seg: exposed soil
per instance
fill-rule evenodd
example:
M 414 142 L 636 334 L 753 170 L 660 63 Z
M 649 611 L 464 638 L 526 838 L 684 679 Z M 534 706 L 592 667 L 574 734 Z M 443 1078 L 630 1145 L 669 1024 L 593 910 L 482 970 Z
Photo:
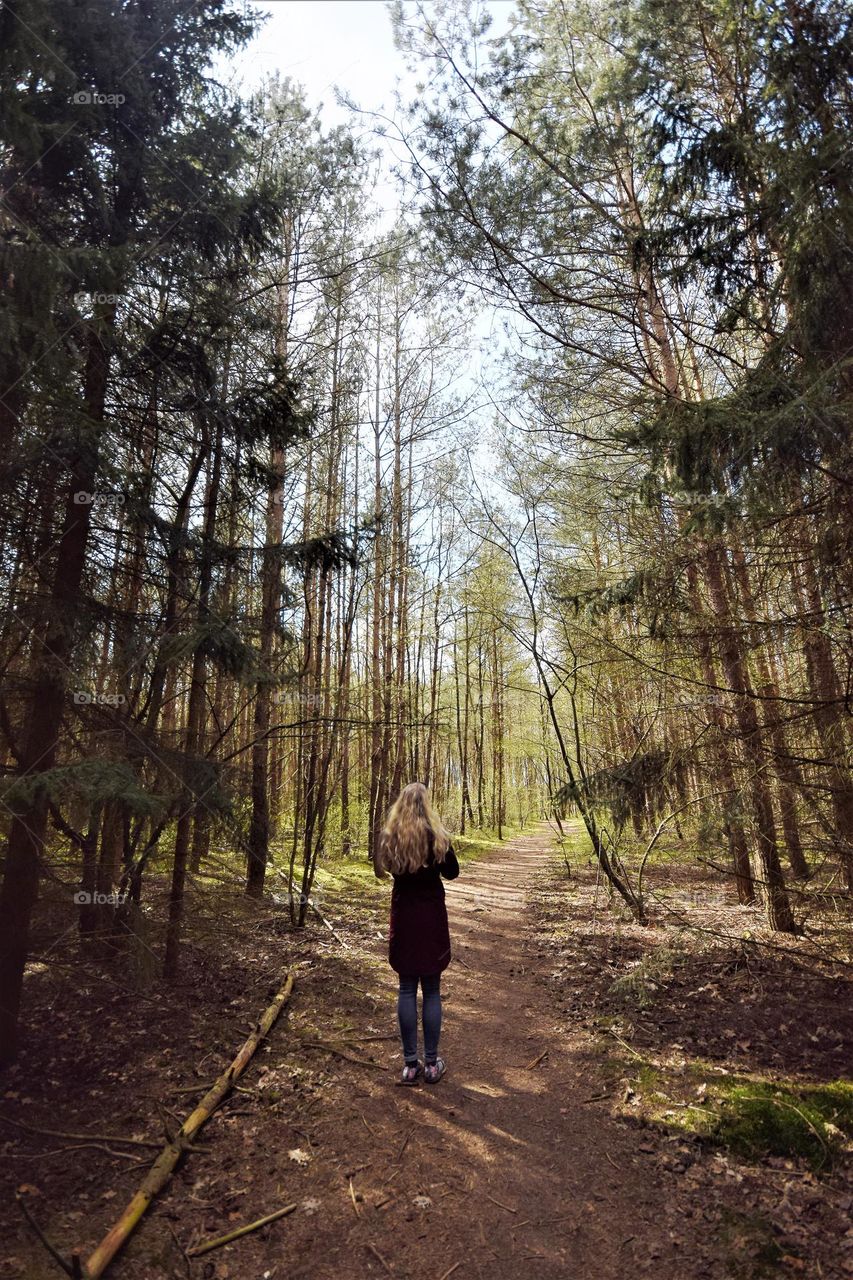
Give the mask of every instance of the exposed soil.
M 625 1059 L 686 1049 L 723 1060 L 734 1052 L 778 1068 L 780 975 L 758 974 L 759 988 L 737 977 L 747 966 L 712 969 L 699 957 L 687 958 L 673 979 L 684 988 L 671 1011 L 599 1025 L 609 1006 L 604 976 L 639 951 L 630 929 L 618 932 L 579 902 L 575 930 L 567 920 L 550 831 L 543 827 L 468 865 L 446 889 L 455 958 L 443 980 L 445 1078 L 436 1086 L 398 1087 L 401 1062 L 395 1031 L 395 976 L 385 962 L 385 903 L 370 896 L 323 903 L 342 941 L 317 924 L 301 934 L 284 929 L 272 916 L 232 918 L 234 945 L 225 964 L 200 946 L 189 948 L 182 988 L 132 997 L 93 970 L 89 987 L 57 1000 L 63 988 L 55 970 L 35 974 L 29 999 L 47 1010 L 5 1086 L 1 1115 L 29 1127 L 1 1126 L 7 1163 L 2 1189 L 0 1275 L 37 1280 L 59 1274 L 11 1206 L 14 1187 L 27 1184 L 30 1209 L 62 1251 L 95 1245 L 140 1181 L 146 1167 L 117 1156 L 106 1140 L 97 1149 L 31 1132 L 36 1128 L 160 1139 L 162 1117 L 186 1115 L 194 1080 L 204 1087 L 226 1065 L 287 967 L 298 970 L 293 1000 L 231 1100 L 203 1131 L 201 1151 L 188 1158 L 109 1273 L 132 1280 L 190 1276 L 258 1280 L 343 1280 L 366 1276 L 600 1280 L 646 1273 L 674 1280 L 757 1280 L 762 1276 L 844 1277 L 853 1274 L 850 1184 L 839 1171 L 823 1179 L 787 1160 L 748 1166 L 674 1128 L 652 1124 L 625 1103 Z M 799 1020 L 795 1038 L 805 1074 L 825 1079 L 849 1069 L 846 1017 L 824 1016 L 828 1034 L 817 1045 Z M 290 1203 L 298 1205 L 291 1215 L 191 1263 L 181 1251 Z M 850 986 L 828 975 L 819 994 L 835 1010 Z M 736 999 L 721 991 L 733 977 L 743 985 Z M 746 1010 L 749 1034 L 742 1033 L 737 1008 Z M 616 1056 L 604 1053 L 601 1036 L 610 1036 Z

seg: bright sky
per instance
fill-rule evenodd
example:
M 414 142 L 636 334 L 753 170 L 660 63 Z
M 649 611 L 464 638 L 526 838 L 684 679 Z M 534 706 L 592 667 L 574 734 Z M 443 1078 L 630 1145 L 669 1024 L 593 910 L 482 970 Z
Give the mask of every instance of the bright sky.
M 250 7 L 269 15 L 261 33 L 238 61 L 235 69 L 248 86 L 274 71 L 304 83 L 312 102 L 323 103 L 323 118 L 328 125 L 344 122 L 347 113 L 335 104 L 335 87 L 340 87 L 368 109 L 391 108 L 396 77 L 404 72 L 400 57 L 394 49 L 390 18 L 383 0 L 261 0 Z
M 394 47 L 390 16 L 384 0 L 260 0 L 247 6 L 270 16 L 260 34 L 233 66 L 247 87 L 274 71 L 303 82 L 313 103 L 323 103 L 323 119 L 328 125 L 343 123 L 348 114 L 335 103 L 335 87 L 341 88 L 365 110 L 391 109 L 398 79 L 404 91 L 411 83 L 400 55 Z M 490 35 L 503 31 L 514 8 L 514 0 L 485 0 L 484 6 L 494 17 Z

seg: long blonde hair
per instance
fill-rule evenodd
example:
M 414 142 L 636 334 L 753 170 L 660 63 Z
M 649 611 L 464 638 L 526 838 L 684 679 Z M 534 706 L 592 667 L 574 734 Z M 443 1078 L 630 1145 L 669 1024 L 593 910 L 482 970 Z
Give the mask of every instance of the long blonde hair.
M 381 869 L 396 874 L 416 871 L 426 864 L 429 851 L 429 833 L 433 836 L 433 852 L 437 862 L 443 862 L 450 844 L 450 837 L 432 806 L 427 788 L 421 782 L 412 782 L 403 788 L 388 814 L 377 853 L 377 860 Z

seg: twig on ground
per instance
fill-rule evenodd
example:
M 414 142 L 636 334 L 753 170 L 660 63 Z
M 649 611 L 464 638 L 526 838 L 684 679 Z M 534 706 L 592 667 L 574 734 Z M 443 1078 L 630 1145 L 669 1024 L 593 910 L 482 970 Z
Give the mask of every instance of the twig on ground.
M 504 1203 L 487 1193 L 486 1194 L 488 1199 L 489 1199 L 494 1203 L 505 1210 L 514 1214 L 517 1214 L 518 1210 Z
M 87 1149 L 100 1150 L 115 1159 L 125 1159 L 137 1163 L 136 1157 L 132 1153 L 116 1151 L 101 1143 L 95 1142 L 85 1142 L 53 1149 L 49 1151 L 36 1153 L 26 1152 L 9 1152 L 7 1159 L 38 1160 L 45 1159 L 59 1155 L 66 1155 L 71 1152 Z M 140 1163 L 149 1163 L 152 1156 Z
M 4 1115 L 0 1114 L 0 1120 L 13 1126 L 35 1134 L 86 1142 L 92 1141 L 98 1143 L 116 1143 L 120 1145 L 129 1145 L 153 1148 L 158 1150 L 163 1146 L 161 1141 L 130 1138 L 109 1134 L 73 1132 L 60 1131 L 31 1125 Z
M 414 1131 L 412 1127 L 406 1135 L 403 1142 L 397 1157 L 396 1156 L 397 1163 L 401 1160 L 409 1142 L 411 1136 Z
M 223 1246 L 295 1211 L 297 1207 L 296 1203 L 292 1203 L 247 1225 L 236 1229 L 224 1235 L 199 1245 L 187 1251 L 187 1257 L 198 1257 L 216 1248 Z
M 612 1035 L 624 1048 L 636 1058 L 641 1061 L 646 1061 L 646 1058 L 635 1050 L 614 1031 L 610 1028 L 607 1028 L 608 1033 Z
M 494 1258 L 498 1259 L 498 1254 L 488 1245 L 485 1234 L 484 1226 L 482 1221 L 480 1221 L 479 1228 L 481 1239 L 484 1250 L 492 1254 Z
M 371 1128 L 363 1114 L 359 1109 L 359 1114 L 365 1127 L 370 1135 L 375 1138 L 376 1134 L 375 1130 Z
M 355 1034 L 322 1037 L 322 1044 L 354 1044 L 379 1041 L 398 1040 L 398 1035 L 394 1033 L 384 1034 L 372 1034 L 359 1036 Z M 296 1037 L 303 1043 L 317 1043 L 317 1032 L 305 1034 L 296 1031 Z
M 188 1277 L 191 1277 L 191 1264 L 189 1256 L 180 1241 L 176 1233 L 170 1224 L 167 1224 L 170 1233 L 178 1249 L 183 1257 Z
M 357 1043 L 390 1040 L 399 1040 L 398 1033 L 379 1033 L 381 1034 L 355 1035 L 356 1034 L 327 1038 L 332 1043 Z
M 303 1039 L 301 1042 L 304 1047 L 323 1049 L 345 1060 L 364 1066 L 385 1072 L 387 1068 L 382 1064 L 350 1054 L 326 1041 L 312 1041 Z
M 374 1245 L 368 1242 L 367 1247 L 370 1252 L 375 1256 L 389 1275 L 394 1275 L 393 1269 Z
M 42 1244 L 57 1264 L 70 1276 L 74 1275 L 73 1266 L 66 1261 L 45 1235 L 34 1219 L 25 1201 L 25 1197 L 20 1192 L 16 1192 L 15 1199 L 25 1219 Z

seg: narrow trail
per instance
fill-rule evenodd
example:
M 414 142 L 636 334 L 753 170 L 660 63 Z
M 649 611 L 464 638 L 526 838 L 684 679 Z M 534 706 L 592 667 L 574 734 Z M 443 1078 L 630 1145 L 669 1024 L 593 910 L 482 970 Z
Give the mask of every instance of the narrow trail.
M 443 980 L 444 1016 L 441 1049 L 449 1072 L 437 1086 L 395 1087 L 388 1075 L 368 1079 L 351 1067 L 359 1135 L 357 1156 L 352 1147 L 352 1129 L 326 1114 L 322 1147 L 338 1146 L 343 1170 L 357 1169 L 353 1183 L 364 1197 L 356 1217 L 323 1231 L 310 1260 L 287 1274 L 318 1279 L 385 1273 L 401 1277 L 518 1279 L 526 1276 L 603 1280 L 646 1271 L 684 1279 L 693 1273 L 669 1237 L 664 1190 L 639 1145 L 642 1134 L 612 1120 L 599 1104 L 583 1038 L 557 1030 L 546 987 L 538 976 L 534 934 L 525 911 L 525 896 L 553 849 L 550 831 L 538 828 L 469 866 L 446 888 L 454 959 Z M 389 968 L 388 1001 L 393 999 L 394 977 Z M 418 1208 L 418 1196 L 428 1196 L 432 1205 Z

